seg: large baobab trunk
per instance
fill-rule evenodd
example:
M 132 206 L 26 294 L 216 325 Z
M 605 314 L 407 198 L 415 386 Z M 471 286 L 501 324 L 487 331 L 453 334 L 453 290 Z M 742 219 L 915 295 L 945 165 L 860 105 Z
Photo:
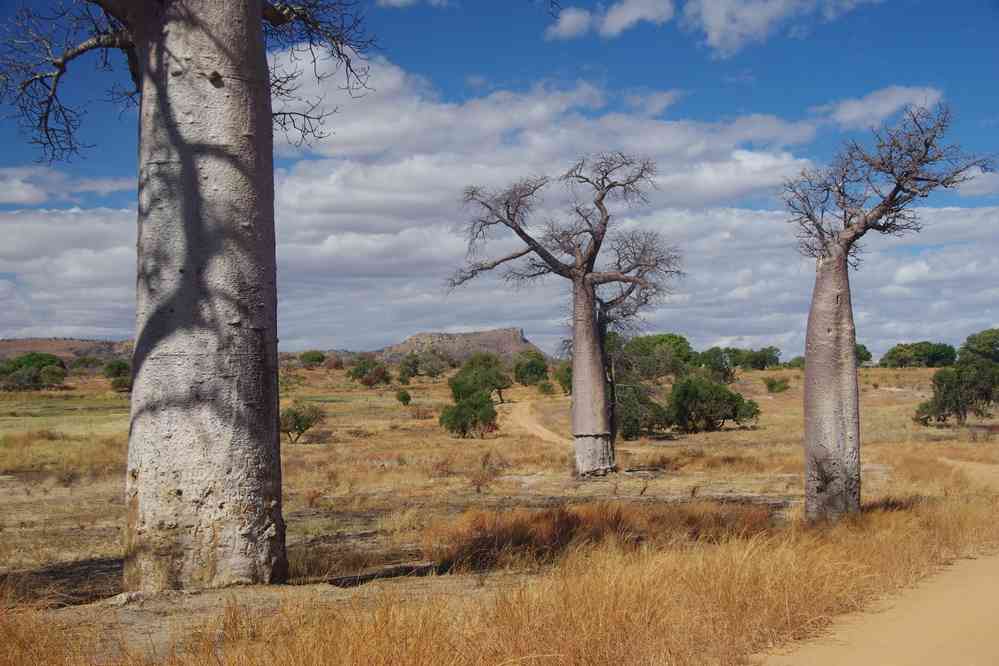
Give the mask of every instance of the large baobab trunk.
M 805 394 L 804 402 L 805 420 L 806 493 L 805 512 L 808 520 L 830 519 L 860 510 L 860 444 L 859 395 L 855 349 L 855 332 L 851 300 L 847 257 L 848 248 L 837 248 L 831 255 L 817 259 L 816 278 L 806 337 Z
M 615 455 L 608 412 L 607 391 L 601 339 L 596 313 L 596 302 L 594 290 L 585 280 L 574 280 L 572 383 L 572 427 L 576 467 L 577 473 L 581 476 L 602 475 L 615 470 Z
M 277 388 L 275 249 L 273 202 L 272 120 L 260 1 L 187 0 L 146 4 L 133 28 L 142 76 L 139 171 L 137 331 L 126 493 L 128 516 L 126 543 L 125 589 L 146 591 L 280 581 L 287 576 L 281 497 Z

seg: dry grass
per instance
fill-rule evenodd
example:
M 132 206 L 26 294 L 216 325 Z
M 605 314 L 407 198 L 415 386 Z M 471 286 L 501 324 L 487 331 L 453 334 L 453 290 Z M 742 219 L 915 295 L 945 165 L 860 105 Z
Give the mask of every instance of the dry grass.
M 432 419 L 412 418 L 421 409 L 432 415 L 448 397 L 446 382 L 417 381 L 408 388 L 415 401 L 407 410 L 396 402 L 393 389 L 365 389 L 347 381 L 342 371 L 308 370 L 282 400 L 310 400 L 322 406 L 334 436 L 308 446 L 284 447 L 285 513 L 289 528 L 289 556 L 295 581 L 320 580 L 429 557 L 475 579 L 503 581 L 478 593 L 428 595 L 413 590 L 441 589 L 464 574 L 422 580 L 423 584 L 359 590 L 354 602 L 319 605 L 294 600 L 265 611 L 240 591 L 193 635 L 151 661 L 147 654 L 127 654 L 118 646 L 143 627 L 61 626 L 59 616 L 26 604 L 25 578 L 0 578 L 0 666 L 27 664 L 80 665 L 100 661 L 112 666 L 220 664 L 230 666 L 265 664 L 742 664 L 751 653 L 815 632 L 840 613 L 854 610 L 933 571 L 955 557 L 995 548 L 999 539 L 999 509 L 993 492 L 976 487 L 974 474 L 950 461 L 989 466 L 999 461 L 985 437 L 959 429 L 922 429 L 911 422 L 912 410 L 927 392 L 932 371 L 862 370 L 866 513 L 832 528 L 806 529 L 793 513 L 782 523 L 760 507 L 683 499 L 740 494 L 792 500 L 800 498 L 801 378 L 797 370 L 765 373 L 790 379 L 791 390 L 768 395 L 757 372 L 740 377 L 734 388 L 759 401 L 764 413 L 758 427 L 620 444 L 622 466 L 656 468 L 655 474 L 584 483 L 569 478 L 568 450 L 507 427 L 483 441 L 450 439 Z M 96 385 L 59 398 L 18 396 L 18 404 L 0 402 L 0 468 L 24 474 L 1 488 L 0 566 L 39 566 L 120 552 L 109 528 L 123 520 L 119 486 L 110 482 L 61 484 L 59 472 L 82 474 L 123 462 L 124 438 L 102 452 L 99 439 L 128 428 L 119 400 Z M 543 399 L 535 404 L 546 428 L 566 434 L 568 400 Z M 532 388 L 510 390 L 510 400 L 538 400 Z M 29 480 L 37 471 L 50 477 L 42 485 Z
M 905 586 L 953 558 L 994 546 L 999 538 L 999 507 L 995 501 L 954 497 L 942 500 L 890 502 L 833 528 L 807 529 L 797 522 L 778 530 L 725 535 L 723 530 L 713 544 L 701 540 L 685 547 L 635 546 L 619 539 L 572 540 L 558 566 L 524 584 L 504 589 L 484 600 L 447 599 L 407 600 L 386 594 L 371 605 L 318 609 L 289 605 L 268 618 L 232 603 L 174 656 L 155 663 L 137 655 L 108 663 L 189 665 L 211 663 L 238 666 L 262 664 L 391 664 L 396 665 L 533 663 L 554 664 L 743 664 L 750 654 L 814 633 L 840 613 L 861 608 L 879 596 Z M 72 641 L 57 645 L 42 615 L 25 612 L 0 617 L 0 664 L 46 663 L 83 664 Z M 609 507 L 592 508 L 590 525 L 618 531 L 620 524 Z

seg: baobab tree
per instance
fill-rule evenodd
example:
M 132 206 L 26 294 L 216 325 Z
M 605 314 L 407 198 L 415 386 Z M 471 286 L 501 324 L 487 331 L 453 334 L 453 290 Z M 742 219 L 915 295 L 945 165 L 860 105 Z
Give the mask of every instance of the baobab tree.
M 669 282 L 680 275 L 680 253 L 656 231 L 613 227 L 610 203 L 615 200 L 627 203 L 646 202 L 646 189 L 654 184 L 655 164 L 650 160 L 620 153 L 607 153 L 580 160 L 558 179 L 543 176 L 524 178 L 501 190 L 491 190 L 478 186 L 466 187 L 463 201 L 475 211 L 467 226 L 469 247 L 467 263 L 448 282 L 453 289 L 486 272 L 501 268 L 507 281 L 520 285 L 554 274 L 572 283 L 572 422 L 576 471 L 581 477 L 605 475 L 615 469 L 614 438 L 602 340 L 612 319 L 633 316 L 668 292 Z M 573 192 L 571 208 L 565 219 L 550 219 L 536 228 L 532 225 L 544 190 L 557 182 Z M 500 231 L 517 239 L 521 247 L 508 255 L 490 259 L 479 259 L 483 245 Z
M 816 260 L 816 277 L 807 328 L 805 360 L 805 510 L 808 520 L 833 519 L 860 510 L 860 427 L 855 328 L 852 309 L 849 270 L 858 266 L 859 240 L 869 232 L 898 236 L 919 232 L 923 226 L 913 204 L 939 188 L 952 188 L 968 180 L 977 169 L 990 167 L 988 160 L 964 154 L 958 146 L 943 143 L 951 122 L 950 112 L 944 105 L 935 108 L 909 107 L 896 125 L 874 130 L 870 147 L 851 140 L 825 170 L 807 170 L 784 186 L 784 200 L 798 231 L 800 253 Z
M 24 130 L 50 161 L 79 153 L 82 111 L 64 99 L 64 79 L 89 55 L 106 68 L 118 57 L 127 67 L 132 87 L 116 91 L 118 99 L 139 106 L 137 319 L 126 490 L 127 511 L 125 589 L 146 591 L 282 581 L 288 576 L 282 513 L 278 412 L 273 150 L 273 125 L 307 138 L 320 135 L 325 113 L 316 102 L 296 101 L 297 60 L 312 66 L 322 57 L 339 64 L 350 85 L 363 81 L 363 67 L 354 66 L 368 42 L 347 0 L 300 0 L 293 4 L 253 0 L 74 0 L 43 11 L 24 8 L 16 14 L 0 47 L 0 100 L 17 109 Z M 284 49 L 286 67 L 268 68 L 267 46 Z M 274 113 L 272 93 L 284 106 Z

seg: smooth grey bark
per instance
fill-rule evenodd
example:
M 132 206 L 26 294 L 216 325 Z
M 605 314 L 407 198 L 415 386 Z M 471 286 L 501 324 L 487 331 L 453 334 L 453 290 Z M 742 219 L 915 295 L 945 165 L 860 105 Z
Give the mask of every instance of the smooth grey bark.
M 607 385 L 601 337 L 597 319 L 595 288 L 584 279 L 575 279 L 573 283 L 573 310 L 572 325 L 573 335 L 571 416 L 576 470 L 579 476 L 600 476 L 615 470 L 615 452 L 607 396 Z
M 855 346 L 856 338 L 851 299 L 847 248 L 837 247 L 830 255 L 817 258 L 816 277 L 806 333 L 804 409 L 805 417 L 805 512 L 807 520 L 836 519 L 844 514 L 859 512 L 861 485 L 859 395 Z
M 278 426 L 276 287 L 271 100 L 259 1 L 186 0 L 182 2 L 150 3 L 129 21 L 141 70 L 137 301 L 137 328 L 126 490 L 127 512 L 125 590 L 149 591 L 283 581 L 287 577 Z

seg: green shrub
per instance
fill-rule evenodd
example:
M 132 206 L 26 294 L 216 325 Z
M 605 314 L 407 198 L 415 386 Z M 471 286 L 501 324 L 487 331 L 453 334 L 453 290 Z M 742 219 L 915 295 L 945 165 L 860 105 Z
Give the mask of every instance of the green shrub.
M 760 413 L 759 406 L 753 401 L 745 399 L 741 394 L 732 391 L 723 385 L 698 376 L 690 376 L 676 382 L 672 387 L 668 411 L 668 420 L 683 432 L 717 431 L 729 420 L 742 425 L 757 419 Z
M 103 371 L 104 376 L 110 379 L 125 377 L 130 377 L 131 373 L 131 367 L 130 363 L 124 360 L 117 359 L 109 362 L 104 366 Z
M 370 388 L 379 384 L 390 384 L 392 380 L 390 372 L 385 364 L 377 360 L 371 356 L 365 355 L 358 358 L 353 367 L 348 371 L 348 375 L 352 380 L 356 381 Z
M 919 404 L 913 419 L 923 425 L 927 425 L 932 421 L 944 423 L 952 417 L 962 426 L 970 415 L 985 417 L 989 416 L 989 408 L 999 400 L 999 368 L 986 363 L 965 363 L 953 368 L 944 368 L 937 371 L 932 379 L 933 393 L 931 399 Z
M 435 352 L 425 352 L 419 356 L 419 365 L 420 373 L 434 379 L 440 376 L 446 371 L 449 366 L 448 361 Z
M 100 358 L 89 356 L 82 356 L 71 361 L 70 368 L 74 370 L 83 370 L 97 368 L 101 366 L 103 362 Z
M 25 367 L 15 370 L 6 376 L 4 383 L 4 388 L 8 390 L 30 390 L 42 387 L 40 378 L 41 370 L 36 367 Z
M 805 366 L 805 356 L 796 356 L 786 363 L 784 367 L 795 369 L 803 369 Z
M 562 390 L 565 395 L 571 395 L 572 391 L 572 366 L 571 362 L 568 361 L 561 363 L 555 371 L 554 375 Z
M 36 352 L 31 352 L 17 357 L 0 362 L 0 376 L 5 376 L 10 378 L 20 371 L 31 369 L 37 371 L 50 366 L 54 366 L 65 369 L 65 364 L 60 358 L 52 354 Z M 22 373 L 14 383 L 23 384 L 31 373 Z
M 406 407 L 410 404 L 412 399 L 410 394 L 407 390 L 403 389 L 399 389 L 396 393 L 396 400 Z
M 555 387 L 551 382 L 546 380 L 538 383 L 537 386 L 539 392 L 543 395 L 549 396 L 554 395 L 555 391 Z
M 66 378 L 66 372 L 62 367 L 55 365 L 49 365 L 42 368 L 39 372 L 39 380 L 42 385 L 47 386 L 62 386 Z
M 316 368 L 322 365 L 326 359 L 326 356 L 324 352 L 316 350 L 310 350 L 301 353 L 299 356 L 299 360 L 303 367 L 308 368 Z
M 530 350 L 521 353 L 516 362 L 514 368 L 514 377 L 519 384 L 526 385 L 535 385 L 547 379 L 548 367 L 546 359 L 540 352 L 534 350 Z
M 486 433 L 496 430 L 496 420 L 497 414 L 489 394 L 483 390 L 463 398 L 451 406 L 445 408 L 440 415 L 439 424 L 453 435 L 464 438 L 476 433 L 479 437 L 484 437 Z
M 653 434 L 670 426 L 668 410 L 653 399 L 647 388 L 641 385 L 637 384 L 628 386 L 618 386 L 616 392 L 615 424 L 618 432 L 624 440 L 629 441 L 640 438 L 644 434 Z
M 762 379 L 767 389 L 768 393 L 782 393 L 789 389 L 790 383 L 787 378 L 767 377 Z
M 502 391 L 512 385 L 510 378 L 503 369 L 499 357 L 493 354 L 479 353 L 471 356 L 462 367 L 458 373 L 449 379 L 449 385 L 453 398 L 456 403 L 477 393 L 483 392 L 490 397 L 494 391 L 498 394 L 499 402 L 504 402 Z
M 132 389 L 132 379 L 128 376 L 121 376 L 115 377 L 111 380 L 111 389 L 120 393 L 130 393 Z
M 280 412 L 280 431 L 287 436 L 290 443 L 294 444 L 308 431 L 325 420 L 325 414 L 318 405 L 296 403 Z

